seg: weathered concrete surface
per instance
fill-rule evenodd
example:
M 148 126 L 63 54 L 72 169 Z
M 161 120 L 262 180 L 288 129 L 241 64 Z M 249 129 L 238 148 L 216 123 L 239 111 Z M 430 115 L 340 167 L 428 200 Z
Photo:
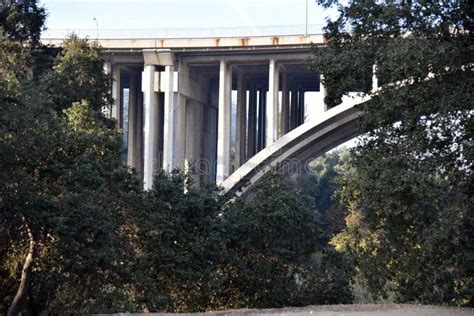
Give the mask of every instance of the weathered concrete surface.
M 474 309 L 470 308 L 441 307 L 435 306 L 398 304 L 376 305 L 357 305 L 352 305 L 311 306 L 296 308 L 270 309 L 249 309 L 231 310 L 201 313 L 175 314 L 161 313 L 139 314 L 132 314 L 135 315 L 191 315 L 195 316 L 200 315 L 216 316 L 225 315 L 304 315 L 329 316 L 419 316 L 470 316 L 474 315 Z M 116 315 L 132 315 L 126 313 L 115 314 Z
M 316 44 L 324 44 L 324 36 L 321 34 L 304 36 L 302 35 L 268 36 L 236 37 L 210 38 L 176 38 L 128 39 L 99 39 L 98 44 L 105 49 L 132 49 L 155 48 L 191 48 L 214 47 L 246 47 L 269 46 L 307 45 Z M 56 39 L 52 39 L 42 38 L 42 44 L 60 46 L 65 38 Z

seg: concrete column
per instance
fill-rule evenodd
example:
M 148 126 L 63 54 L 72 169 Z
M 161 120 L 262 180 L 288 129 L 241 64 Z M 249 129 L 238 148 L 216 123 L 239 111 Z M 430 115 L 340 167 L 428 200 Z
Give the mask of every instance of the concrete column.
M 218 122 L 218 131 L 217 154 L 217 165 L 216 184 L 219 185 L 229 176 L 230 166 L 230 140 L 231 118 L 231 102 L 232 72 L 230 67 L 225 61 L 221 61 L 220 64 L 219 85 Z
M 246 119 L 247 115 L 246 111 L 247 107 L 247 97 L 245 84 L 245 75 L 241 70 L 238 74 L 237 89 L 237 113 L 236 150 L 236 166 L 239 167 L 245 162 L 246 152 L 246 130 L 247 132 L 246 123 Z
M 267 120 L 266 133 L 266 146 L 268 146 L 277 140 L 278 136 L 278 121 L 279 87 L 279 69 L 277 64 L 275 60 L 270 60 L 269 69 L 269 91 L 267 103 L 266 108 L 267 108 L 266 115 Z
M 186 151 L 186 109 L 188 105 L 188 98 L 184 95 L 178 92 L 177 100 L 178 104 L 175 111 L 175 128 L 174 130 L 175 134 L 174 139 L 175 153 L 174 160 L 175 168 L 179 169 L 184 170 L 185 165 Z
M 134 152 L 134 156 L 135 168 L 143 178 L 144 154 L 144 119 L 143 94 L 139 87 L 141 87 L 141 76 L 138 74 L 136 74 L 137 86 L 136 105 L 137 103 L 136 121 L 137 119 L 136 130 L 136 140 L 135 144 L 136 146 Z
M 290 120 L 289 94 L 288 83 L 288 77 L 286 72 L 282 72 L 282 83 L 281 81 L 282 88 L 282 107 L 280 119 L 280 127 L 281 133 L 280 137 L 289 132 L 290 128 L 289 120 Z
M 256 134 L 257 102 L 257 92 L 256 88 L 254 84 L 252 84 L 249 90 L 249 105 L 248 126 L 247 149 L 247 159 L 250 159 L 256 152 Z
M 121 128 L 121 111 L 122 95 L 120 75 L 121 69 L 120 65 L 119 65 L 114 64 L 112 70 L 112 75 L 113 79 L 112 88 L 112 96 L 114 100 L 114 102 L 112 108 L 112 118 L 114 118 L 117 122 L 117 126 Z
M 298 95 L 297 90 L 293 88 L 291 91 L 291 109 L 290 126 L 290 130 L 292 130 L 297 127 L 297 117 Z
M 266 103 L 265 96 L 266 92 L 264 88 L 260 88 L 259 90 L 258 103 L 258 122 L 257 129 L 258 127 L 257 144 L 257 152 L 259 152 L 263 147 L 264 149 L 265 133 L 266 129 L 265 127 L 266 115 L 265 111 L 266 107 Z
M 196 100 L 188 99 L 188 103 L 186 107 L 186 143 L 185 172 L 197 172 L 195 163 L 202 157 L 203 139 L 203 111 L 204 105 Z M 200 186 L 200 176 L 197 174 L 191 174 L 195 186 Z
M 130 83 L 129 90 L 129 95 L 128 118 L 128 138 L 127 159 L 127 163 L 130 167 L 135 168 L 137 167 L 136 155 L 135 153 L 137 149 L 136 142 L 137 144 L 137 114 L 138 110 L 137 101 L 137 79 L 136 74 L 130 72 L 129 79 Z
M 299 125 L 303 124 L 305 119 L 305 91 L 302 89 L 300 89 L 299 92 L 299 102 L 298 100 L 299 106 Z
M 208 153 L 209 155 L 209 172 L 208 182 L 215 183 L 216 179 L 217 159 L 217 145 L 218 115 L 218 103 L 219 98 L 218 93 L 218 88 L 219 84 L 214 84 L 213 81 L 210 87 L 210 93 L 209 116 L 209 122 L 208 126 L 209 130 L 209 147 L 210 149 Z
M 319 91 L 321 95 L 323 107 L 324 111 L 327 111 L 328 109 L 327 105 L 325 101 L 325 98 L 327 94 L 326 91 L 324 84 L 323 85 L 324 75 L 322 74 L 320 74 L 320 80 Z
M 152 65 L 146 65 L 142 77 L 142 90 L 144 94 L 144 189 L 148 190 L 152 188 L 154 175 L 157 169 L 157 160 L 159 149 L 159 133 L 158 129 L 159 125 L 159 110 L 158 97 L 155 91 L 155 76 L 156 66 Z
M 164 74 L 161 79 L 165 81 L 164 88 L 164 127 L 163 134 L 164 132 L 163 145 L 163 170 L 170 172 L 175 168 L 174 155 L 174 127 L 175 116 L 174 93 L 174 88 L 173 84 L 174 80 L 174 66 L 166 66 Z
M 189 66 L 184 63 L 179 63 L 178 80 L 178 89 L 173 89 L 178 91 L 175 101 L 176 106 L 174 116 L 175 116 L 174 123 L 174 152 L 175 150 L 173 161 L 174 167 L 185 171 L 186 151 L 186 109 L 189 103 L 188 97 L 189 93 L 185 91 L 189 85 L 190 80 L 189 71 Z

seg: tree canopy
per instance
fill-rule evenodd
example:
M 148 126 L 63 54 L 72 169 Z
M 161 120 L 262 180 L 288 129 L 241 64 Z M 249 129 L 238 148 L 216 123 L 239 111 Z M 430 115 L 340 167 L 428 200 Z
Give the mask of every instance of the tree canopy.
M 37 0 L 23 0 L 19 1 L 11 0 L 0 0 L 0 37 L 5 37 L 9 39 L 23 44 L 27 43 L 33 45 L 38 44 L 41 32 L 43 29 L 46 17 L 46 13 L 44 8 L 38 5 Z
M 334 240 L 335 244 L 355 258 L 357 265 L 376 297 L 385 297 L 391 293 L 396 301 L 464 305 L 473 305 L 472 237 L 473 223 L 472 195 L 473 151 L 473 77 L 472 1 L 349 1 L 346 5 L 333 1 L 319 1 L 327 6 L 336 5 L 340 16 L 326 25 L 327 48 L 316 48 L 312 66 L 323 74 L 328 94 L 326 100 L 331 107 L 337 105 L 342 95 L 352 91 L 371 93 L 372 99 L 360 107 L 364 113 L 360 126 L 364 135 L 359 146 L 353 152 L 353 172 L 347 175 L 342 191 L 343 198 L 351 213 L 347 219 L 347 229 Z M 380 90 L 372 92 L 372 68 L 378 78 Z

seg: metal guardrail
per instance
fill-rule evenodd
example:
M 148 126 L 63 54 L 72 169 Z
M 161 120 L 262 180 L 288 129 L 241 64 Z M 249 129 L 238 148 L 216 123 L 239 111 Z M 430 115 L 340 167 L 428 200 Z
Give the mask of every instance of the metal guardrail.
M 63 39 L 72 33 L 76 34 L 79 38 L 100 39 L 136 39 L 157 38 L 161 39 L 198 38 L 214 38 L 237 37 L 274 36 L 299 35 L 312 34 L 322 34 L 323 24 L 315 24 L 313 25 L 263 26 L 253 27 L 226 27 L 204 28 L 168 28 L 146 29 L 48 29 L 44 31 L 41 37 L 43 39 Z

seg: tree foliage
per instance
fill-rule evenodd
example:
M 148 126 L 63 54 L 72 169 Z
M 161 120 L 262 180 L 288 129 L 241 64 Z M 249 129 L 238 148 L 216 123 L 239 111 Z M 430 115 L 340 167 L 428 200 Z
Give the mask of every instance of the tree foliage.
M 28 276 L 30 291 L 25 294 L 24 300 L 32 314 L 45 309 L 54 312 L 77 309 L 92 308 L 96 304 L 105 310 L 116 302 L 111 296 L 120 294 L 116 282 L 121 272 L 119 262 L 125 260 L 126 254 L 119 232 L 126 208 L 121 197 L 136 191 L 138 187 L 128 171 L 122 165 L 120 154 L 120 133 L 107 128 L 94 119 L 87 103 L 76 104 L 67 111 L 65 118 L 60 118 L 38 106 L 18 103 L 2 103 L 0 152 L 1 158 L 1 200 L 2 246 L 2 269 L 6 303 L 10 303 L 15 293 L 17 276 L 23 274 L 20 270 L 25 256 L 25 246 L 32 240 L 35 244 L 32 253 L 33 258 Z
M 55 108 L 59 112 L 68 107 L 75 102 L 87 101 L 98 114 L 105 108 L 110 109 L 112 104 L 111 87 L 111 77 L 106 74 L 103 70 L 103 60 L 100 53 L 99 47 L 94 43 L 78 38 L 73 34 L 63 42 L 61 51 L 55 60 L 52 70 L 43 78 L 43 83 L 49 93 L 51 106 Z
M 315 208 L 315 212 L 320 216 L 322 227 L 331 235 L 338 233 L 344 228 L 345 224 L 344 220 L 347 214 L 347 208 L 341 203 L 338 195 L 338 191 L 341 185 L 341 180 L 344 176 L 348 168 L 349 154 L 347 147 L 335 150 L 315 159 L 308 164 L 308 169 L 306 173 L 296 174 L 291 176 L 292 182 L 313 200 L 311 206 Z
M 46 17 L 45 9 L 38 5 L 38 0 L 0 0 L 0 38 L 4 37 L 10 40 L 23 44 L 36 45 L 39 41 L 41 32 L 43 28 Z
M 240 205 L 228 211 L 225 216 L 231 226 L 227 230 L 231 239 L 229 250 L 238 259 L 231 270 L 231 290 L 247 301 L 246 306 L 261 308 L 268 307 L 298 306 L 322 304 L 348 303 L 352 301 L 348 280 L 351 274 L 351 268 L 340 254 L 335 253 L 333 248 L 327 245 L 328 236 L 323 230 L 314 210 L 308 206 L 306 195 L 281 178 L 276 172 L 270 172 L 258 185 L 253 200 L 247 205 Z
M 197 189 L 192 187 L 184 194 L 182 187 L 190 179 L 178 173 L 169 176 L 162 173 L 157 176 L 153 190 L 145 194 L 144 205 L 137 214 L 133 226 L 136 230 L 133 234 L 137 260 L 135 279 L 137 286 L 137 304 L 146 306 L 146 310 L 164 310 L 176 312 L 213 310 L 228 308 L 275 307 L 324 303 L 351 302 L 349 282 L 350 269 L 332 247 L 327 246 L 327 240 L 311 210 L 304 207 L 304 199 L 298 192 L 291 188 L 275 174 L 269 175 L 257 189 L 255 202 L 249 203 L 238 200 L 230 202 L 213 187 Z
M 346 5 L 338 4 L 339 17 L 326 25 L 327 48 L 316 50 L 312 65 L 323 73 L 328 93 L 326 100 L 331 106 L 338 104 L 342 95 L 352 90 L 372 93 L 372 99 L 361 107 L 364 113 L 360 128 L 365 134 L 360 146 L 353 151 L 353 172 L 348 174 L 341 194 L 350 211 L 346 231 L 335 238 L 336 245 L 354 257 L 358 268 L 376 297 L 383 297 L 391 293 L 396 301 L 462 305 L 472 305 L 474 289 L 472 264 L 474 259 L 472 234 L 473 224 L 472 194 L 473 150 L 473 105 L 472 2 L 460 0 L 456 1 L 351 1 Z M 371 66 L 375 64 L 381 90 L 371 92 Z M 328 6 L 336 1 L 321 1 Z

